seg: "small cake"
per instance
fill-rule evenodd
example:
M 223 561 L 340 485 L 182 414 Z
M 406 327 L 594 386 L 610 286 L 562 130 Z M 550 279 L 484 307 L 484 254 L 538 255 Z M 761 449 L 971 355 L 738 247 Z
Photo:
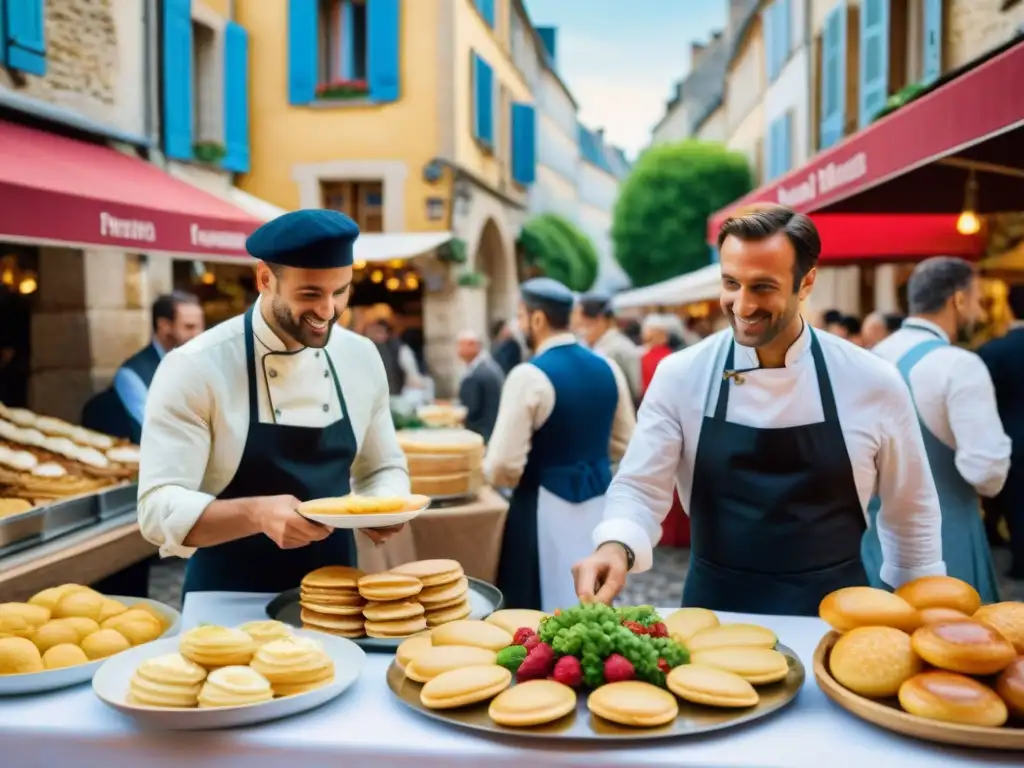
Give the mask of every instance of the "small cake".
M 911 638 L 914 650 L 924 661 L 940 669 L 967 675 L 989 675 L 999 673 L 1017 657 L 1013 645 L 995 629 L 975 621 L 956 621 L 925 626 L 914 632 Z

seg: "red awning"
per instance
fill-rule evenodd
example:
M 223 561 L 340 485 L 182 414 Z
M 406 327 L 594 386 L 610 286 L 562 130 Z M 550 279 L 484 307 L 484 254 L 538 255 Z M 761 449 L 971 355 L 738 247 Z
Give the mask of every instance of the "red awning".
M 245 238 L 262 223 L 238 208 L 183 181 L 175 179 L 158 168 L 106 146 L 96 145 L 12 123 L 0 121 L 0 240 L 66 244 L 71 246 L 118 248 L 147 252 L 163 252 L 194 257 L 245 257 Z
M 780 203 L 801 212 L 856 213 L 958 213 L 963 206 L 966 179 L 973 168 L 978 180 L 978 212 L 1020 210 L 1024 195 L 1024 100 L 1020 94 L 1020 83 L 1024 82 L 1024 42 L 1019 42 L 815 157 L 812 161 L 753 192 L 709 217 L 709 238 L 714 238 L 724 219 L 736 208 L 756 202 Z
M 973 260 L 980 258 L 984 252 L 986 243 L 985 234 L 961 235 L 956 228 L 957 214 L 844 214 L 822 213 L 810 215 L 818 229 L 822 244 L 821 261 L 830 263 L 870 261 L 887 262 L 922 259 L 937 255 L 953 256 Z

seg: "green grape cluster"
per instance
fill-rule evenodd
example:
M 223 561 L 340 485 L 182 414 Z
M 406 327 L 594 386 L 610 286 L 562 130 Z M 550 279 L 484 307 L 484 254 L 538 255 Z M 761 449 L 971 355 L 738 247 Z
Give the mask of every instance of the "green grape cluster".
M 636 622 L 646 627 L 662 621 L 651 605 L 617 609 L 598 603 L 590 603 L 563 610 L 557 615 L 545 618 L 539 629 L 540 640 L 551 646 L 557 656 L 571 655 L 580 659 L 585 684 L 592 689 L 604 684 L 604 660 L 613 653 L 621 654 L 633 664 L 636 679 L 665 687 L 665 675 L 658 665 L 659 659 L 664 659 L 671 668 L 689 662 L 689 656 L 685 648 L 668 638 L 655 638 L 645 635 L 638 635 L 623 625 L 623 621 Z

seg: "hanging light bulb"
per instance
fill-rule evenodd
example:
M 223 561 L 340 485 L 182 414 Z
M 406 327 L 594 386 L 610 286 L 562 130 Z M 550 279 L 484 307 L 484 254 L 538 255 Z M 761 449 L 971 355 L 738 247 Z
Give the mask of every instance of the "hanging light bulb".
M 410 273 L 406 275 L 405 281 L 406 287 L 410 290 L 416 290 L 419 285 L 419 279 L 415 273 Z
M 981 222 L 976 213 L 977 183 L 973 168 L 969 173 L 965 191 L 965 200 L 962 212 L 958 218 L 956 226 L 958 233 L 967 236 L 977 234 L 981 228 Z
M 387 290 L 393 291 L 397 290 L 400 285 L 400 280 L 396 277 L 392 277 L 387 280 L 386 285 Z
M 370 274 L 370 278 L 373 283 L 378 283 L 382 282 L 383 278 L 383 273 L 381 270 L 377 269 Z

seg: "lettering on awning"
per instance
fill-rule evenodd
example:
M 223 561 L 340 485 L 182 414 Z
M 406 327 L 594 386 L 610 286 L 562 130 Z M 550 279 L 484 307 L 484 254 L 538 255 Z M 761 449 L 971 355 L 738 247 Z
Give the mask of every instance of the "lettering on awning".
M 135 219 L 124 219 L 116 217 L 106 212 L 100 212 L 100 234 L 104 237 L 141 242 L 152 243 L 157 240 L 157 233 L 155 224 L 151 221 Z
M 868 172 L 867 156 L 863 151 L 842 162 L 830 162 L 822 167 L 808 172 L 805 177 L 785 186 L 780 185 L 777 189 L 777 200 L 779 204 L 794 208 L 802 207 L 813 201 L 820 195 L 828 195 L 866 176 Z
M 244 251 L 247 237 L 244 233 L 203 229 L 197 224 L 192 223 L 190 230 L 191 242 L 193 246 L 205 248 L 232 251 Z

